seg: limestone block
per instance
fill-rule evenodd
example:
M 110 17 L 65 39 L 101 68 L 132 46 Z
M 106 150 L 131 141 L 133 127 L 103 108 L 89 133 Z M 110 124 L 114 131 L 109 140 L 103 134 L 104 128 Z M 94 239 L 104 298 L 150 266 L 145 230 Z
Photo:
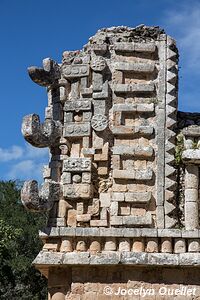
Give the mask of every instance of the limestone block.
M 72 242 L 72 238 L 62 238 L 60 249 L 60 252 L 72 252 L 73 250 Z
M 198 203 L 196 202 L 186 202 L 185 205 L 185 226 L 186 230 L 191 230 L 199 228 L 199 220 Z
M 88 250 L 87 249 L 86 242 L 83 240 L 79 240 L 78 242 L 77 240 L 76 247 L 76 251 L 80 252 L 84 252 Z
M 114 50 L 120 52 L 146 52 L 151 53 L 155 52 L 156 48 L 155 43 L 142 43 L 128 42 L 130 43 L 122 42 L 118 42 L 114 44 Z
M 99 213 L 100 203 L 99 199 L 93 198 L 92 201 L 92 205 L 88 205 L 88 213 L 92 216 L 98 215 Z
M 117 247 L 116 240 L 115 238 L 108 237 L 110 238 L 106 238 L 104 246 L 104 251 L 116 251 Z
M 121 145 L 117 146 L 114 146 L 113 149 L 113 154 L 116 155 L 129 156 L 140 157 L 149 158 L 147 157 L 152 157 L 153 153 L 153 148 L 150 146 L 146 147 L 138 146 L 132 146 Z
M 189 239 L 188 242 L 188 252 L 200 252 L 200 239 Z
M 151 213 L 147 212 L 145 216 L 125 216 L 121 217 L 123 218 L 123 225 L 129 225 L 142 226 L 140 225 L 147 226 L 151 226 L 152 222 L 152 217 Z
M 67 65 L 69 64 L 64 64 L 62 67 L 62 73 L 64 77 L 64 78 L 68 79 L 70 78 L 85 77 L 89 75 L 89 64 L 74 64 Z
M 148 254 L 146 253 L 142 253 L 126 252 L 122 252 L 121 255 L 121 262 L 122 264 L 139 265 L 146 265 L 148 262 Z
M 125 197 L 124 194 L 124 193 L 117 192 L 113 192 L 112 195 L 112 201 L 124 201 L 125 198 L 123 197 Z
M 77 221 L 77 211 L 72 209 L 70 209 L 69 211 L 68 209 L 67 220 L 67 225 L 70 227 L 76 227 Z
M 144 204 L 149 202 L 151 198 L 151 192 L 128 192 L 130 193 L 125 193 L 125 201 L 128 202 L 139 203 Z
M 136 170 L 132 169 L 134 170 L 113 170 L 113 177 L 117 179 L 121 179 L 126 180 L 126 179 L 139 180 L 151 180 L 153 175 L 153 173 L 151 169 L 141 170 Z
M 119 210 L 119 215 L 126 216 L 131 214 L 130 204 L 126 203 L 120 203 Z
M 51 300 L 65 300 L 65 294 L 64 293 L 59 291 L 60 292 L 56 292 L 51 296 Z
M 89 214 L 80 214 L 82 215 L 77 215 L 77 222 L 89 222 L 91 219 L 91 215 Z
M 151 136 L 153 134 L 154 130 L 155 129 L 151 126 L 128 126 L 120 125 L 118 126 L 113 126 L 112 129 L 112 133 L 117 136 L 131 136 L 133 137 L 137 135 L 147 136 Z
M 184 150 L 182 154 L 182 159 L 185 164 L 200 164 L 200 150 L 198 149 L 186 149 L 188 150 Z
M 69 122 L 65 124 L 63 133 L 64 137 L 68 138 L 73 137 L 79 137 L 90 136 L 91 132 L 91 127 L 89 122 L 81 122 L 77 123 Z
M 92 104 L 91 100 L 77 100 L 75 101 L 66 101 L 64 107 L 64 111 L 68 112 L 69 111 L 73 112 L 76 111 L 74 112 L 85 111 L 90 111 L 91 109 L 91 104 Z
M 161 252 L 164 253 L 172 253 L 172 240 L 173 239 L 169 238 L 165 237 L 167 238 L 161 238 Z
M 115 93 L 122 93 L 139 92 L 153 92 L 155 87 L 153 83 L 137 83 L 133 84 L 115 84 L 113 85 L 113 89 Z
M 188 126 L 182 129 L 182 132 L 184 136 L 189 137 L 187 136 L 192 137 L 199 137 L 200 135 L 200 126 L 196 125 L 192 125 Z
M 81 215 L 84 214 L 84 203 L 82 202 L 77 202 L 76 208 L 77 212 L 77 215 Z
M 198 189 L 199 183 L 199 170 L 198 166 L 192 165 L 187 165 L 185 169 L 185 189 Z
M 76 264 L 85 265 L 89 264 L 89 252 L 81 252 L 79 253 L 73 252 L 69 253 L 64 253 L 63 256 L 63 264 L 70 265 Z
M 107 227 L 108 225 L 108 224 L 107 220 L 90 220 L 90 226 L 95 227 Z
M 110 225 L 115 225 L 113 226 L 118 225 L 123 225 L 123 217 L 121 216 L 111 216 L 110 219 Z
M 155 65 L 155 64 L 151 62 L 147 63 L 140 63 L 122 62 L 116 62 L 114 66 L 116 70 L 125 71 L 137 72 L 146 73 L 150 73 L 154 71 Z
M 92 254 L 95 254 L 101 252 L 101 245 L 99 241 L 95 240 L 93 240 L 93 242 L 92 240 L 89 248 L 89 252 Z
M 107 220 L 108 216 L 108 208 L 106 207 L 102 207 L 100 211 L 100 219 L 103 220 Z
M 69 158 L 63 161 L 63 172 L 90 172 L 91 170 L 91 159 L 89 158 Z
M 175 238 L 174 241 L 174 253 L 185 253 L 186 251 L 186 244 L 185 239 L 179 238 Z
M 136 170 L 135 173 L 135 179 L 138 180 L 151 180 L 153 175 L 153 173 L 151 169 L 149 168 L 145 169 L 147 170 Z
M 93 265 L 115 265 L 119 264 L 120 260 L 120 253 L 112 251 L 109 251 L 105 252 L 100 255 L 91 255 L 90 258 L 90 264 Z M 94 299 L 93 297 L 92 299 Z
M 108 193 L 100 193 L 100 207 L 109 207 L 110 205 L 110 194 Z
M 145 248 L 146 252 L 154 253 L 152 252 L 158 252 L 158 239 L 156 238 L 147 238 L 146 246 L 146 250 Z
M 65 218 L 66 214 L 66 209 L 67 211 L 68 206 L 67 202 L 65 200 L 61 199 L 60 201 L 59 199 L 58 206 L 58 217 L 63 218 Z
M 192 149 L 193 147 L 194 142 L 194 138 L 189 137 L 191 138 L 187 137 L 188 138 L 184 137 L 184 145 L 185 149 Z
M 89 184 L 83 183 L 79 183 L 81 184 L 67 184 L 63 185 L 63 196 L 68 199 L 81 199 L 79 198 L 86 199 L 90 199 L 92 196 L 93 190 L 91 185 Z
M 130 252 L 130 240 L 127 238 L 123 238 L 119 240 L 119 251 L 122 252 L 127 251 L 125 252 Z
M 134 252 L 144 252 L 145 249 L 144 238 L 135 238 L 133 239 L 132 250 Z
M 117 201 L 113 201 L 115 202 L 111 202 L 110 209 L 110 215 L 113 216 L 117 216 L 118 214 L 119 206 Z
M 185 202 L 197 202 L 198 200 L 198 189 L 193 189 L 195 188 L 191 189 L 187 189 L 189 188 L 185 189 Z

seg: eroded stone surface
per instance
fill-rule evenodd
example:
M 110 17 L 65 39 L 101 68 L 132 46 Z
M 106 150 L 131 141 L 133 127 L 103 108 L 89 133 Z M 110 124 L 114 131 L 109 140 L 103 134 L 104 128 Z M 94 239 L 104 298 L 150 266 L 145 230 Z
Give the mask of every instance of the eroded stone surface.
M 93 290 L 83 291 L 83 284 L 69 283 L 71 279 L 66 279 L 66 284 L 59 281 L 59 277 L 65 278 L 66 274 L 72 272 L 75 277 L 77 265 L 86 266 L 90 270 L 97 265 L 100 271 L 107 265 L 121 269 L 119 265 L 162 266 L 199 266 L 199 197 L 200 125 L 198 113 L 177 112 L 178 80 L 178 52 L 175 41 L 164 33 L 159 27 L 149 27 L 142 25 L 135 28 L 121 26 L 101 29 L 88 42 L 81 51 L 65 51 L 60 65 L 49 58 L 43 61 L 43 68 L 32 67 L 27 71 L 34 82 L 47 88 L 48 98 L 48 105 L 45 111 L 45 119 L 42 124 L 38 115 L 34 114 L 23 117 L 22 132 L 27 141 L 37 147 L 50 147 L 50 162 L 44 169 L 44 183 L 39 190 L 36 181 L 25 182 L 22 192 L 22 201 L 26 208 L 36 211 L 49 211 L 48 227 L 40 233 L 45 246 L 33 263 L 47 276 L 54 276 L 62 265 L 63 276 L 58 275 L 54 285 L 50 287 L 50 299 L 94 299 L 102 289 L 102 282 Z M 79 271 L 78 278 L 85 278 Z M 129 279 L 128 274 L 125 283 Z

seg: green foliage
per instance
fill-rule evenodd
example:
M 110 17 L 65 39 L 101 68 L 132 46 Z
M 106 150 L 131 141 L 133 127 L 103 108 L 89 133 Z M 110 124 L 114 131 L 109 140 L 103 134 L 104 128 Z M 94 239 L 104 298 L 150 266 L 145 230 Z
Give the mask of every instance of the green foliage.
M 25 210 L 20 201 L 20 187 L 17 183 L 12 181 L 6 182 L 0 181 L 0 299 L 31 300 L 43 300 L 47 299 L 46 279 L 36 270 L 31 265 L 32 262 L 41 249 L 42 244 L 38 237 L 38 230 L 46 225 L 46 214 L 34 214 Z
M 193 141 L 192 145 L 192 149 L 198 149 L 198 141 Z

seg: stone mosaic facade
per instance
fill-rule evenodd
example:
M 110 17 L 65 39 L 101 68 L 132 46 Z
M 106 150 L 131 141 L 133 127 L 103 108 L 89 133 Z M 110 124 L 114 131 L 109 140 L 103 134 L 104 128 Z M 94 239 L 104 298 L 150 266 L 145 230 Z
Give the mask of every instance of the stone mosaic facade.
M 39 189 L 36 181 L 32 180 L 25 182 L 21 194 L 22 201 L 26 208 L 36 212 L 49 211 L 48 226 L 39 233 L 45 245 L 33 263 L 49 280 L 49 300 L 88 299 L 130 299 L 123 296 L 112 296 L 103 294 L 103 288 L 108 282 L 127 287 L 131 280 L 135 285 L 145 279 L 150 287 L 151 281 L 146 274 L 150 271 L 156 275 L 155 268 L 159 269 L 160 274 L 170 273 L 168 267 L 175 268 L 178 273 L 179 267 L 188 267 L 184 276 L 189 277 L 189 268 L 200 264 L 199 197 L 200 131 L 198 122 L 200 115 L 177 112 L 178 74 L 178 51 L 174 40 L 157 27 L 140 26 L 135 28 L 117 27 L 99 30 L 80 51 L 64 51 L 61 65 L 48 58 L 43 60 L 43 68 L 32 67 L 28 69 L 31 79 L 40 86 L 46 87 L 48 95 L 48 105 L 45 111 L 45 120 L 42 124 L 38 115 L 34 114 L 23 117 L 22 133 L 29 143 L 37 147 L 50 147 L 50 161 L 43 171 L 44 182 Z M 142 270 L 143 279 L 133 275 Z M 150 299 L 163 299 L 160 295 Z M 141 299 L 135 295 L 133 299 Z

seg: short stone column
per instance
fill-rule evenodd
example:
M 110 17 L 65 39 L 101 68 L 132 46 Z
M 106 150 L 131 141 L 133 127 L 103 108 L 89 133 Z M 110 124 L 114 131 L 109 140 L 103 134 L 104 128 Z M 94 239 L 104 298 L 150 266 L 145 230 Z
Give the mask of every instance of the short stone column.
M 185 172 L 185 226 L 186 230 L 191 230 L 195 229 L 199 227 L 199 215 L 198 208 L 199 206 L 198 201 L 198 197 L 199 177 L 199 169 L 198 165 L 194 165 L 190 164 L 192 165 L 186 165 Z

